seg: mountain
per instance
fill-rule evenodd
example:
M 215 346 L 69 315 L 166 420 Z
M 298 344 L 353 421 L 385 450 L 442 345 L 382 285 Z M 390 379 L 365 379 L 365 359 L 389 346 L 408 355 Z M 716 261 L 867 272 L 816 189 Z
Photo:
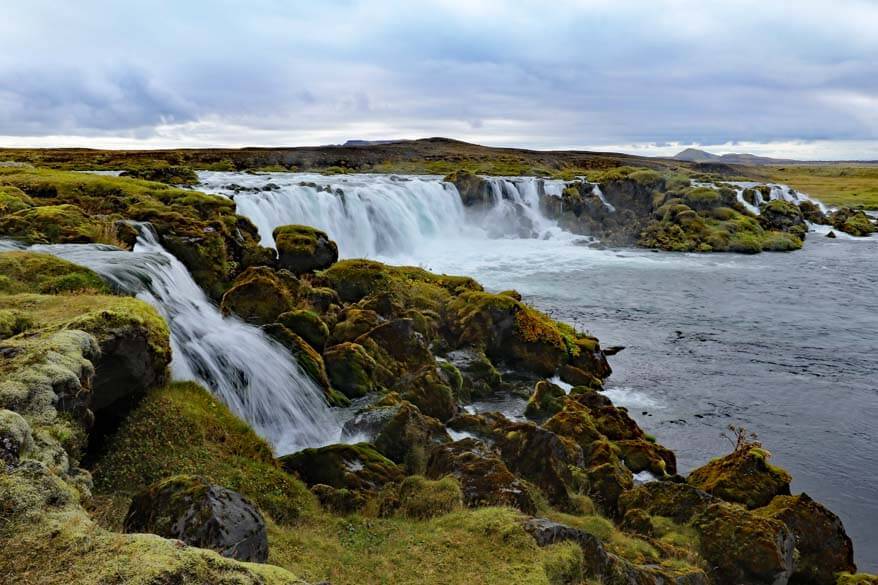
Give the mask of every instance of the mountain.
M 674 156 L 673 159 L 683 161 L 700 163 L 711 162 L 721 163 L 751 165 L 788 163 L 793 161 L 785 159 L 778 159 L 767 157 L 763 157 L 746 153 L 737 153 L 718 155 L 702 150 L 691 148 L 687 148 Z

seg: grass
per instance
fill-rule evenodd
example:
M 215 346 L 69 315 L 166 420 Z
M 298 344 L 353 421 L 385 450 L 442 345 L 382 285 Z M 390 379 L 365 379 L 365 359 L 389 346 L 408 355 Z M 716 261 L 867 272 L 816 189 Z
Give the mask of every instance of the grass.
M 831 206 L 850 206 L 873 210 L 878 210 L 878 165 L 794 165 L 796 166 L 770 167 L 765 170 L 759 169 L 759 172 L 765 172 L 771 180 L 789 185 Z

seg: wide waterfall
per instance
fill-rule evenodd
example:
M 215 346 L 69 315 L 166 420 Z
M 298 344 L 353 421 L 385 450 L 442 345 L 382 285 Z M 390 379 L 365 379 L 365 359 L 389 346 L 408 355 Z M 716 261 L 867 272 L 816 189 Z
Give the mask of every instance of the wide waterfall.
M 455 186 L 435 176 L 337 175 L 275 173 L 256 175 L 232 173 L 202 172 L 199 189 L 235 198 L 238 213 L 251 219 L 258 228 L 262 244 L 273 247 L 272 229 L 284 224 L 306 224 L 325 231 L 337 242 L 341 257 L 384 257 L 415 256 L 417 251 L 442 240 L 501 238 L 537 238 L 568 237 L 554 221 L 544 216 L 540 208 L 541 194 L 560 196 L 564 182 L 524 177 L 490 179 L 492 200 L 488 206 L 478 209 L 465 209 Z
M 144 227 L 132 253 L 103 245 L 67 245 L 33 246 L 34 251 L 47 252 L 93 269 L 122 292 L 135 295 L 158 309 L 171 327 L 172 375 L 175 380 L 192 380 L 203 384 L 273 445 L 279 455 L 303 448 L 323 445 L 339 440 L 340 429 L 320 390 L 302 370 L 288 351 L 257 328 L 232 317 L 224 317 L 192 278 L 186 268 L 160 245 L 149 227 Z

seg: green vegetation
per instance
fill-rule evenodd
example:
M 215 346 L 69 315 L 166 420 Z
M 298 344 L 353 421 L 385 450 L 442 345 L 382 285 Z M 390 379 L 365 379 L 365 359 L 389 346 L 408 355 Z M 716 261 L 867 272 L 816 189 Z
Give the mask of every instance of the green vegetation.
M 107 285 L 95 273 L 88 269 L 50 255 L 41 253 L 12 251 L 0 254 L 0 294 L 9 294 L 33 292 L 43 294 L 76 293 L 88 292 L 95 293 L 109 293 Z
M 753 173 L 766 177 L 773 181 L 787 184 L 831 206 L 848 206 L 878 211 L 878 165 L 862 165 L 834 164 L 832 165 L 791 165 L 779 167 L 756 168 L 752 169 Z

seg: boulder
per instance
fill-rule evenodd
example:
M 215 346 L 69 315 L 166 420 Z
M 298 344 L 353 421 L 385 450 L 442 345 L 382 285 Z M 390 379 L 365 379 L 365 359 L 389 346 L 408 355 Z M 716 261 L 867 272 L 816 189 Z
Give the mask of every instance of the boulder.
M 711 504 L 718 503 L 719 499 L 688 484 L 668 481 L 655 481 L 638 486 L 624 493 L 618 500 L 620 513 L 624 516 L 631 510 L 641 510 L 652 516 L 662 516 L 670 518 L 680 525 L 688 522 L 695 516 L 706 510 Z
M 451 183 L 455 186 L 465 207 L 489 207 L 493 201 L 493 196 L 490 183 L 481 177 L 465 170 L 458 170 L 445 177 L 444 181 Z
M 375 360 L 370 356 L 362 346 L 356 343 L 345 342 L 329 348 L 325 351 L 323 356 L 326 372 L 333 387 L 349 398 L 360 397 L 378 389 L 379 385 L 376 380 L 379 367 Z
M 803 239 L 807 230 L 807 226 L 801 209 L 794 204 L 780 199 L 775 199 L 761 205 L 760 210 L 759 222 L 765 230 L 786 232 L 791 233 Z
M 847 207 L 842 207 L 830 215 L 829 219 L 834 228 L 841 231 L 857 237 L 866 237 L 878 231 L 878 228 L 865 212 Z
M 619 455 L 628 469 L 635 473 L 647 471 L 659 479 L 667 475 L 676 474 L 676 458 L 673 451 L 646 439 L 633 439 L 618 441 L 614 444 L 619 450 Z
M 499 457 L 498 453 L 480 441 L 469 437 L 455 442 L 438 445 L 432 449 L 427 465 L 426 477 L 438 478 L 448 475 L 455 477 L 460 484 L 465 504 L 470 507 L 491 506 L 508 506 L 516 508 L 526 513 L 536 513 L 536 504 L 532 496 L 533 488 L 523 481 L 515 477 Z
M 224 315 L 234 314 L 246 321 L 257 324 L 268 324 L 276 321 L 279 315 L 292 309 L 299 286 L 297 279 L 288 271 L 275 271 L 265 266 L 250 267 L 237 277 L 230 288 L 222 297 L 221 306 Z
M 298 309 L 280 314 L 277 318 L 277 322 L 302 338 L 313 348 L 319 352 L 322 352 L 326 345 L 329 334 L 329 330 L 326 324 L 319 315 L 312 311 Z
M 492 394 L 502 383 L 502 376 L 487 357 L 483 351 L 475 348 L 463 348 L 446 353 L 445 357 L 449 363 L 455 366 L 461 374 L 462 380 L 462 388 L 470 397 L 482 397 Z
M 719 585 L 737 585 L 743 583 L 773 585 L 785 585 L 793 573 L 795 542 L 792 533 L 783 522 L 751 513 L 739 506 L 723 503 L 713 503 L 693 519 L 692 524 L 699 533 L 702 555 L 710 566 L 714 581 Z
M 335 344 L 347 342 L 351 342 L 379 325 L 383 320 L 375 311 L 353 307 L 349 307 L 344 310 L 335 326 L 333 327 L 331 335 L 331 343 Z
M 360 345 L 379 363 L 391 373 L 394 377 L 418 372 L 425 367 L 435 367 L 435 361 L 429 349 L 423 336 L 417 332 L 412 319 L 395 319 L 381 324 L 356 339 L 356 343 Z M 387 380 L 388 384 L 393 381 Z
M 544 420 L 560 411 L 563 406 L 563 398 L 567 395 L 562 388 L 546 380 L 542 380 L 537 382 L 525 408 L 525 416 L 530 419 L 539 421 Z
M 378 491 L 387 484 L 400 482 L 404 476 L 402 469 L 381 454 L 371 445 L 367 443 L 352 444 L 336 444 L 318 448 L 306 449 L 280 458 L 280 464 L 285 471 L 297 474 L 301 480 L 310 486 L 323 484 L 339 489 L 348 489 L 352 491 Z
M 346 405 L 350 402 L 343 393 L 336 392 L 331 384 L 322 356 L 306 341 L 279 323 L 272 323 L 261 328 L 270 336 L 287 348 L 303 371 L 321 388 L 330 404 L 337 405 Z
M 265 523 L 258 510 L 238 493 L 219 486 L 210 484 L 206 479 L 192 476 L 175 476 L 156 483 L 134 497 L 124 521 L 125 532 L 149 532 L 168 538 L 176 538 L 190 545 L 214 550 L 226 557 L 252 562 L 265 562 L 268 557 L 268 543 Z
M 23 417 L 14 411 L 0 409 L 0 467 L 7 467 L 16 465 L 19 461 L 20 457 L 32 449 L 34 445 L 30 427 Z
M 795 540 L 795 547 L 798 553 L 792 578 L 794 582 L 818 585 L 834 582 L 836 573 L 857 571 L 854 563 L 852 542 L 846 533 L 840 519 L 832 512 L 803 493 L 797 496 L 776 496 L 768 506 L 754 510 L 755 514 L 781 521 L 790 529 Z
M 297 275 L 328 268 L 338 260 L 338 249 L 336 243 L 330 239 L 326 233 L 311 227 L 299 225 L 289 225 L 275 228 L 273 235 L 278 253 L 278 265 Z
M 691 472 L 687 479 L 689 484 L 729 502 L 738 503 L 751 509 L 766 506 L 776 495 L 789 495 L 791 478 L 787 472 L 768 463 L 769 454 L 766 450 L 755 446 L 736 450 L 727 456 L 715 459 L 703 466 Z
M 400 394 L 401 398 L 412 403 L 425 414 L 446 423 L 459 412 L 453 389 L 446 383 L 442 368 L 437 367 L 421 369 L 416 375 L 403 375 L 393 386 Z
M 804 200 L 799 203 L 799 207 L 805 220 L 815 224 L 827 224 L 828 221 L 826 216 L 817 204 L 813 203 L 812 201 Z

